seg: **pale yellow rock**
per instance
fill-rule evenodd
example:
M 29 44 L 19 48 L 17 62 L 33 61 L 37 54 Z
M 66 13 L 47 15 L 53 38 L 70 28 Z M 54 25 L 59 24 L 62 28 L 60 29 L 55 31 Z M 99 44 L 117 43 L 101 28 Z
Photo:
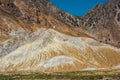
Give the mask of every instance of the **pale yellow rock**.
M 36 71 L 43 72 L 55 72 L 72 71 L 89 70 L 106 69 L 119 69 L 120 67 L 120 50 L 116 48 L 109 45 L 104 44 L 96 41 L 92 39 L 85 37 L 74 37 L 62 34 L 53 30 L 50 29 L 45 31 L 44 32 L 41 36 L 42 37 L 38 37 L 38 39 L 31 43 L 23 45 L 14 51 L 5 56 L 0 59 L 0 71 L 2 72 L 13 71 L 17 72 L 22 71 L 28 71 L 32 72 Z

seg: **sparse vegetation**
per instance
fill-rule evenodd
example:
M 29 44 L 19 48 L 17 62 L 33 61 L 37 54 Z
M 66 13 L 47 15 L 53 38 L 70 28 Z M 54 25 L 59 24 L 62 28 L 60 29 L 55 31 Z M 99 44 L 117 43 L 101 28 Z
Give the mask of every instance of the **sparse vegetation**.
M 107 80 L 115 80 L 113 79 L 118 80 L 120 79 L 120 73 L 115 72 L 117 73 L 115 73 L 110 71 L 83 71 L 77 72 L 79 71 L 75 72 L 68 72 L 60 73 L 62 72 L 54 73 L 34 73 L 22 74 L 24 73 L 20 74 L 21 73 L 17 74 L 0 74 L 0 79 L 3 80 L 17 80 L 15 79 L 20 80 L 24 80 L 28 79 L 26 80 L 30 79 L 28 80 L 39 79 L 71 79 L 75 80 L 73 79 L 77 80 L 75 79 L 84 80 L 104 80 L 102 79 Z

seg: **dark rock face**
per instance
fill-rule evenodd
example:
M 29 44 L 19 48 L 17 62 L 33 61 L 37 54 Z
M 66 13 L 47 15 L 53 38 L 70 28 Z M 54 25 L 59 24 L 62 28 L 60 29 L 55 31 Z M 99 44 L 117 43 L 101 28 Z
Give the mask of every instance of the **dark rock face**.
M 120 13 L 118 13 L 117 18 L 118 21 L 120 21 Z
M 73 26 L 80 26 L 78 25 L 79 21 L 77 18 L 77 17 L 71 15 L 61 10 L 60 10 L 56 7 L 50 2 L 49 1 L 49 0 L 20 0 L 22 1 L 14 0 L 1 0 L 0 3 L 1 4 L 0 7 L 1 9 L 6 11 L 10 14 L 12 15 L 16 15 L 20 17 L 22 17 L 29 21 L 34 21 L 38 23 L 40 23 L 40 21 L 39 17 L 41 14 L 42 13 L 46 14 L 47 15 L 53 15 L 51 16 L 55 17 L 63 22 L 68 25 Z M 22 2 L 23 1 L 25 3 L 26 7 L 26 9 L 22 9 L 22 10 L 17 6 L 18 5 L 14 3 L 19 2 L 18 4 L 21 4 Z M 34 10 L 31 9 L 36 9 Z
M 21 15 L 20 11 L 13 2 L 15 0 L 0 0 L 0 8 L 5 11 L 6 11 L 10 14 L 17 16 L 20 16 Z

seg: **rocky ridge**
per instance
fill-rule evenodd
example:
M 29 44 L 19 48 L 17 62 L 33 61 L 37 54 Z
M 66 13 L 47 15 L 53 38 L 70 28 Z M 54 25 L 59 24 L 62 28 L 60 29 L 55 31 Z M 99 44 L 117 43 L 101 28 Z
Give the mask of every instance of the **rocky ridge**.
M 85 15 L 81 18 L 81 21 L 83 25 L 83 28 L 87 30 L 87 31 L 95 36 L 97 40 L 98 40 L 107 44 L 111 44 L 115 46 L 120 47 L 120 20 L 119 22 L 120 15 L 119 17 L 120 9 L 120 0 L 110 0 L 104 4 L 99 4 L 97 5 Z
M 0 5 L 2 12 L 3 10 L 6 12 L 11 15 L 16 15 L 16 17 L 18 20 L 19 21 L 24 20 L 26 23 L 23 24 L 30 23 L 34 23 L 34 22 L 39 24 L 39 26 L 52 27 L 56 25 L 54 20 L 48 20 L 47 16 L 52 16 L 53 18 L 58 20 L 64 24 L 69 26 L 83 28 L 81 29 L 85 32 L 87 32 L 92 35 L 93 38 L 100 41 L 101 42 L 105 42 L 103 43 L 114 45 L 112 46 L 120 47 L 120 37 L 119 12 L 120 9 L 119 6 L 120 1 L 118 0 L 110 0 L 104 4 L 99 4 L 97 5 L 85 15 L 82 17 L 76 17 L 59 9 L 52 4 L 49 0 L 20 0 L 22 1 L 16 0 L 1 0 L 1 7 Z M 77 36 L 80 36 L 78 33 Z M 28 25 L 24 25 L 24 26 L 28 26 Z M 29 26 L 33 26 L 31 25 L 29 25 Z M 76 33 L 76 30 L 75 31 Z

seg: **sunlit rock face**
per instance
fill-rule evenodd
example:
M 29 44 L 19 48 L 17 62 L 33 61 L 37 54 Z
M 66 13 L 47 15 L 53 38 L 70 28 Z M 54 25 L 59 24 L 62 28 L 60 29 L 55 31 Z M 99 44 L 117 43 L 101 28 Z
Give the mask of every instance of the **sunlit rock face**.
M 7 55 L 0 58 L 0 71 L 3 72 L 8 72 L 13 71 L 11 72 L 28 71 L 33 72 L 37 71 L 42 72 L 56 72 L 73 71 L 88 70 L 109 69 L 119 69 L 120 61 L 120 50 L 116 48 L 109 45 L 104 44 L 90 38 L 84 37 L 76 37 L 65 35 L 56 31 L 55 30 L 43 28 L 34 33 L 39 36 L 38 37 L 37 39 L 29 43 L 27 43 L 19 47 L 15 50 Z

